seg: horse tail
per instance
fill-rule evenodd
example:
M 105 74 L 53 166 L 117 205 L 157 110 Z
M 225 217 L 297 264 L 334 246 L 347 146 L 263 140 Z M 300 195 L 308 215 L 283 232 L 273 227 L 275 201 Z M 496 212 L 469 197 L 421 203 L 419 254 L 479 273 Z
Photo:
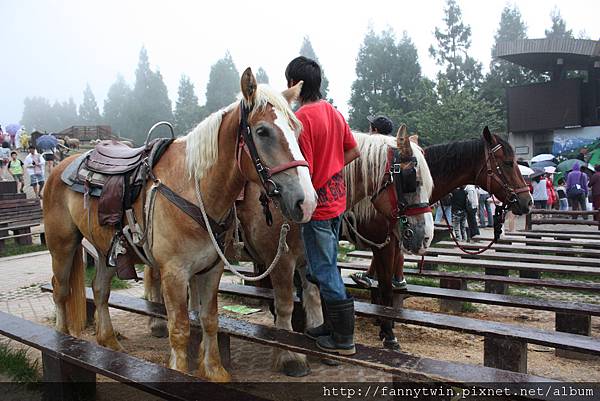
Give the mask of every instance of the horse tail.
M 70 332 L 76 336 L 80 335 L 85 326 L 86 320 L 86 302 L 84 274 L 84 267 L 82 249 L 82 245 L 78 244 L 74 255 L 72 267 L 69 278 L 69 294 L 66 300 L 66 317 Z

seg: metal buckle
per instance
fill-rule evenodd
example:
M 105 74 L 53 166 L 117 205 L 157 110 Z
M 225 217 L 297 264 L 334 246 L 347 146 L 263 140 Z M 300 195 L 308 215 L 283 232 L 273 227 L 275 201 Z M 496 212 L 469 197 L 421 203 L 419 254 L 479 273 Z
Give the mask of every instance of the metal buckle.
M 402 172 L 401 164 L 397 163 L 396 163 L 391 166 L 390 172 L 394 174 L 398 174 Z
M 260 173 L 264 170 L 264 166 L 260 163 L 262 162 L 256 162 L 256 164 L 255 164 L 257 172 Z

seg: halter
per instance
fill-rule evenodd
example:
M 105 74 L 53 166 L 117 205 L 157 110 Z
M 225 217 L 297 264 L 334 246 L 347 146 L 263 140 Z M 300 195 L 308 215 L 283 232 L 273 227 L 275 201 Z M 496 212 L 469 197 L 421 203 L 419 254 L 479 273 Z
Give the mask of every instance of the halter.
M 491 182 L 493 178 L 504 190 L 507 196 L 507 204 L 503 209 L 507 209 L 509 204 L 518 203 L 518 193 L 529 192 L 529 188 L 526 186 L 519 187 L 514 189 L 507 183 L 508 181 L 505 175 L 499 165 L 496 159 L 495 154 L 498 150 L 503 149 L 503 144 L 499 143 L 491 149 L 488 144 L 484 139 L 485 152 L 486 154 L 486 165 L 482 167 L 476 177 L 475 182 L 478 182 L 480 176 L 485 170 L 487 177 L 487 190 L 491 192 Z
M 300 166 L 308 167 L 308 163 L 304 160 L 295 160 L 281 164 L 275 167 L 267 167 L 261 160 L 252 136 L 251 129 L 248 120 L 249 114 L 253 110 L 242 102 L 240 104 L 240 124 L 237 139 L 237 144 L 236 159 L 239 170 L 242 171 L 241 164 L 242 151 L 245 151 L 250 158 L 260 179 L 261 183 L 266 194 L 270 198 L 275 197 L 280 195 L 280 187 L 272 180 L 272 176 L 283 171 Z
M 389 191 L 389 198 L 392 208 L 392 218 L 394 225 L 398 220 L 401 225 L 403 239 L 409 239 L 414 236 L 414 232 L 409 223 L 408 217 L 432 212 L 428 202 L 421 203 L 409 204 L 405 197 L 405 194 L 417 192 L 418 183 L 416 175 L 417 158 L 413 156 L 406 158 L 402 157 L 399 149 L 390 147 L 386 169 L 386 173 L 387 179 L 382 186 L 370 200 L 373 201 L 392 184 L 394 185 L 394 191 Z M 403 163 L 410 163 L 408 168 L 402 168 Z

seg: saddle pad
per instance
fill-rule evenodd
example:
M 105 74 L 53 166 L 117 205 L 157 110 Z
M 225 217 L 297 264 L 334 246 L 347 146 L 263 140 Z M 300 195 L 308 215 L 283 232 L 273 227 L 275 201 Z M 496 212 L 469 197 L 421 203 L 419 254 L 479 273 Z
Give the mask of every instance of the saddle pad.
M 125 159 L 115 159 L 108 157 L 94 151 L 90 156 L 85 164 L 89 170 L 105 174 L 115 175 L 116 174 L 124 174 L 133 170 L 139 166 L 142 158 L 142 152 L 134 157 Z

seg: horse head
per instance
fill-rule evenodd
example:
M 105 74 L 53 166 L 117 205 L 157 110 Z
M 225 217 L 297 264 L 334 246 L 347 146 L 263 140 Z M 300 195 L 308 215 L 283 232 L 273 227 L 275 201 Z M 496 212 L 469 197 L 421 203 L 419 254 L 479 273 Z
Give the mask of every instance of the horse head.
M 514 151 L 510 144 L 498 136 L 490 132 L 487 126 L 483 130 L 482 137 L 485 147 L 485 162 L 477 176 L 477 184 L 485 188 L 489 192 L 493 194 L 516 215 L 529 214 L 533 204 L 532 198 L 527 185 L 524 180 L 519 170 Z
M 290 105 L 300 93 L 302 81 L 280 94 L 273 91 L 266 85 L 258 86 L 252 71 L 249 67 L 243 73 L 241 79 L 242 96 L 240 134 L 238 141 L 238 165 L 244 176 L 251 181 L 263 187 L 265 193 L 279 204 L 284 215 L 297 223 L 309 221 L 316 207 L 316 193 L 312 185 L 307 164 L 300 150 L 297 139 L 302 125 L 292 112 Z
M 434 223 L 429 205 L 429 201 L 433 187 L 433 180 L 421 148 L 408 139 L 406 126 L 402 125 L 397 132 L 396 141 L 396 148 L 390 148 L 391 155 L 388 161 L 389 171 L 386 172 L 386 177 L 382 187 L 372 199 L 375 209 L 390 219 L 395 220 L 394 232 L 400 243 L 401 248 L 405 251 L 422 255 L 433 239 Z

